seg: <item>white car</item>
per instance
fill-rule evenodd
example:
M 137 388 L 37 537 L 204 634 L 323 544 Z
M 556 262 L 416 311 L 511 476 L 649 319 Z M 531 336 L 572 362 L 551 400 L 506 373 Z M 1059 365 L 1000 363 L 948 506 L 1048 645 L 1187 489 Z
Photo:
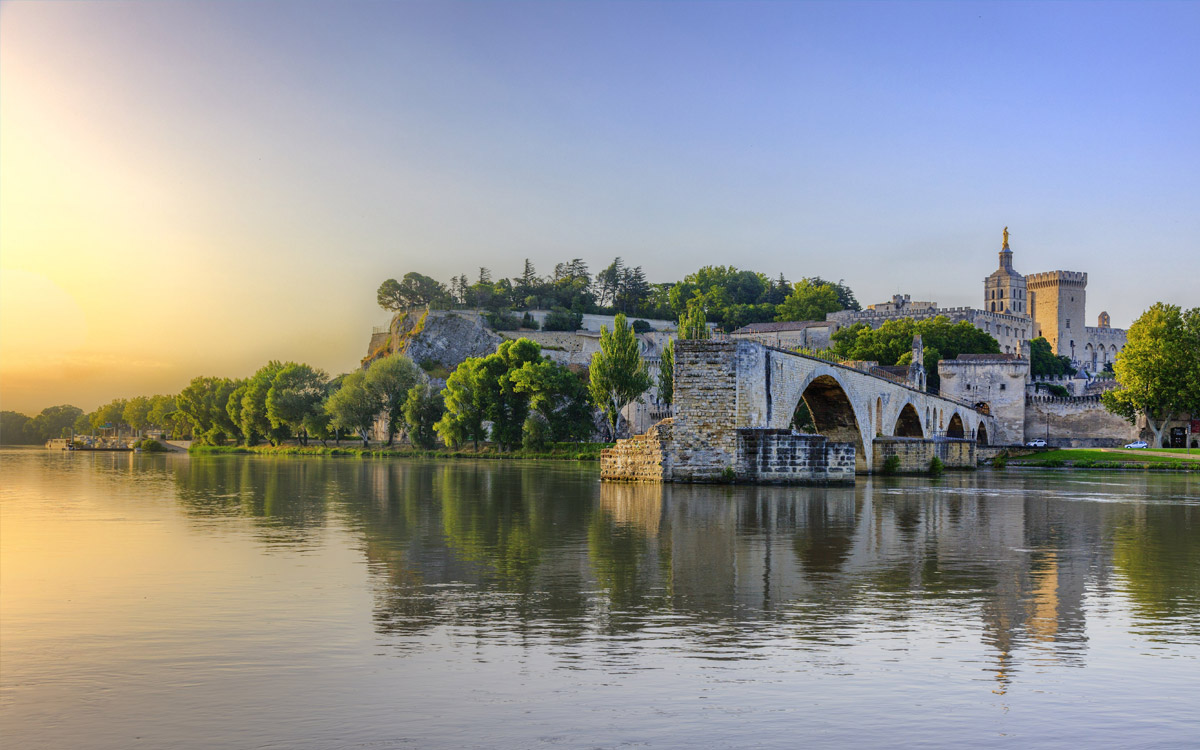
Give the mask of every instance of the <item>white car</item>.
M 1136 441 L 1127 445 L 1123 446 L 1127 449 L 1144 449 L 1148 447 L 1148 443 L 1144 441 Z
M 1043 439 L 1038 438 L 1028 442 L 1026 445 L 1029 447 L 1047 447 L 1047 442 Z

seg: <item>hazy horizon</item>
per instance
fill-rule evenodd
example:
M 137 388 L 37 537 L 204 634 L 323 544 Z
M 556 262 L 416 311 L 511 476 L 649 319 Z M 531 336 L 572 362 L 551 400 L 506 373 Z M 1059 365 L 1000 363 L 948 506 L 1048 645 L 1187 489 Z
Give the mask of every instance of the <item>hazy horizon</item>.
M 487 265 L 495 278 L 518 276 L 527 257 L 544 276 L 559 262 L 582 257 L 594 273 L 619 255 L 655 282 L 675 281 L 705 265 L 731 265 L 793 280 L 813 275 L 847 282 L 864 306 L 904 293 L 945 306 L 978 306 L 1007 225 L 1018 271 L 1074 270 L 1088 272 L 1087 324 L 1104 309 L 1123 328 L 1154 302 L 1200 306 L 1200 93 L 1194 83 L 1200 70 L 1200 5 L 1181 3 L 307 3 L 3 3 L 0 16 L 0 408 L 32 414 L 59 402 L 91 409 L 114 398 L 177 392 L 195 375 L 246 377 L 269 359 L 304 361 L 337 374 L 358 366 L 373 326 L 391 317 L 374 302 L 379 282 L 414 270 L 444 281 Z

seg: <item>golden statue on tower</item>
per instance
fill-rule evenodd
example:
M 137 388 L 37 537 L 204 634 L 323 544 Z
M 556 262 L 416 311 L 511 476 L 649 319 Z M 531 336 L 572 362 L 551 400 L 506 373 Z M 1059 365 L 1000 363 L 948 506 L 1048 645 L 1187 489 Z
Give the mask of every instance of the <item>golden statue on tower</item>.
M 1003 231 L 1003 243 L 1002 250 L 1009 250 L 1009 235 L 1007 225 Z

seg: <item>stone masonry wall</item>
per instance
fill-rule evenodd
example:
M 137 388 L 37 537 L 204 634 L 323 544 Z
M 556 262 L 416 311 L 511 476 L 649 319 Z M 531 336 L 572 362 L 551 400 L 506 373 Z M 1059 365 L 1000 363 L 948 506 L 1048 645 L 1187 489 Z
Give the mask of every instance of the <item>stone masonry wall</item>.
M 671 464 L 673 419 L 666 419 L 651 428 L 645 433 L 617 442 L 615 446 L 604 450 L 601 455 L 601 479 L 607 481 L 659 482 L 671 481 Z
M 734 467 L 737 450 L 736 423 L 738 408 L 737 343 L 717 341 L 681 341 L 677 344 L 675 367 L 674 398 L 676 406 L 674 425 L 673 476 L 682 481 L 710 481 L 720 478 L 725 469 Z
M 947 468 L 958 469 L 972 469 L 976 467 L 975 445 L 974 441 L 965 439 L 943 438 L 932 439 L 893 437 L 882 437 L 874 439 L 873 473 L 881 472 L 888 458 L 895 456 L 901 461 L 897 471 L 904 473 L 919 473 L 927 471 L 932 458 L 937 456 Z
M 807 484 L 842 483 L 855 483 L 855 448 L 853 444 L 829 442 L 824 436 L 801 434 L 786 429 L 742 429 L 738 431 L 739 455 L 737 478 L 743 481 Z
M 1049 445 L 1059 447 L 1118 447 L 1138 439 L 1140 434 L 1139 428 L 1105 409 L 1098 396 L 1089 396 L 1077 398 L 1065 398 L 1040 396 L 1026 398 L 1025 415 L 1025 437 L 1026 441 L 1038 438 L 1046 439 Z

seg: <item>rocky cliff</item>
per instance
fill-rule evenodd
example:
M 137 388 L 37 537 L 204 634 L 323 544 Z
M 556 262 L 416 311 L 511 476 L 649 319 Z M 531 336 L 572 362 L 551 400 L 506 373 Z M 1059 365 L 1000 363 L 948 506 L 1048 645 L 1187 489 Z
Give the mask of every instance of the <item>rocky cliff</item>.
M 480 314 L 470 311 L 429 311 L 420 310 L 397 314 L 393 317 L 386 335 L 373 337 L 370 350 L 362 362 L 364 367 L 377 359 L 400 352 L 428 370 L 436 370 L 439 364 L 446 372 L 452 372 L 461 362 L 470 357 L 478 357 L 493 353 L 503 339 L 488 327 Z

